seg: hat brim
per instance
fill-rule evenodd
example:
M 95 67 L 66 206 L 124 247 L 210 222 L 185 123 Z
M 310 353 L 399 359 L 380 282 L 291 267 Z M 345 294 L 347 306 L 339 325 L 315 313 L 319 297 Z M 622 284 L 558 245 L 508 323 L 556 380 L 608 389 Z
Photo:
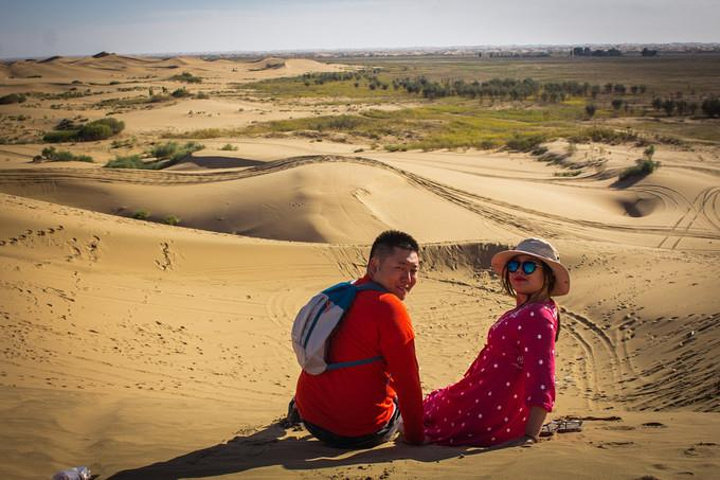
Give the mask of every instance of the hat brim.
M 505 265 L 512 258 L 519 255 L 526 255 L 536 258 L 549 266 L 553 271 L 556 281 L 553 289 L 549 294 L 555 296 L 560 296 L 568 294 L 570 290 L 570 277 L 568 269 L 560 263 L 532 253 L 520 250 L 508 250 L 499 252 L 492 257 L 491 264 L 494 271 L 500 276 L 502 276 Z

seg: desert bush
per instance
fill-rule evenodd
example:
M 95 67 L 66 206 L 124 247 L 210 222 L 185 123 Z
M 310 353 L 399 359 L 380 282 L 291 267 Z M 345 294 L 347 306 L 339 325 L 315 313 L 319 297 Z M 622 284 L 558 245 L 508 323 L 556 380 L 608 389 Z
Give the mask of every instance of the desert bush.
M 588 117 L 588 118 L 592 119 L 596 112 L 596 106 L 593 104 L 589 104 L 585 106 L 585 111 Z
M 124 156 L 119 156 L 105 164 L 104 168 L 125 168 L 149 170 L 157 170 L 162 168 L 165 166 L 165 162 L 155 161 L 145 161 L 140 155 L 134 154 L 136 155 Z
M 535 134 L 537 135 L 530 135 L 522 136 L 516 135 L 506 142 L 506 146 L 510 151 L 529 152 L 538 150 L 543 142 L 547 141 L 547 138 L 543 135 Z M 543 153 L 542 151 L 537 153 Z
M 146 220 L 150 218 L 150 212 L 146 210 L 139 210 L 135 212 L 134 211 L 133 218 L 142 220 Z
M 594 128 L 584 129 L 580 133 L 570 136 L 569 140 L 576 143 L 581 143 L 591 141 L 596 142 L 613 144 L 637 140 L 637 134 L 629 131 L 619 131 L 608 128 L 600 127 L 592 127 Z
M 174 90 L 170 95 L 174 98 L 183 98 L 191 96 L 191 94 L 185 87 Z
M 123 122 L 111 117 L 101 119 L 91 122 L 90 124 L 104 125 L 108 126 L 111 130 L 112 134 L 115 135 L 119 133 L 124 130 L 125 126 L 124 122 Z
M 228 143 L 221 148 L 221 150 L 226 151 L 237 151 L 239 147 L 235 146 L 234 146 Z
M 211 97 L 205 92 L 198 92 L 195 96 L 195 98 L 200 99 L 208 99 Z
M 124 122 L 111 118 L 104 118 L 86 124 L 79 127 L 70 120 L 64 119 L 55 127 L 55 131 L 46 133 L 43 137 L 43 141 L 50 143 L 55 143 L 75 141 L 92 141 L 103 140 L 121 132 L 124 128 Z
M 181 222 L 180 218 L 174 215 L 168 215 L 164 220 L 166 224 L 171 225 L 177 225 Z
M 0 105 L 5 105 L 9 104 L 22 103 L 26 101 L 26 96 L 22 94 L 14 93 L 10 93 L 10 94 L 0 97 Z
M 701 106 L 702 111 L 709 117 L 713 118 L 720 117 L 720 98 L 715 97 L 704 100 Z
M 644 150 L 643 154 L 648 161 L 652 161 L 652 159 L 655 153 L 655 147 L 654 145 L 650 145 Z
M 170 80 L 183 82 L 190 83 L 202 83 L 202 78 L 194 75 L 189 72 L 183 72 L 182 74 L 171 76 Z
M 110 126 L 103 124 L 91 123 L 81 127 L 75 134 L 76 141 L 95 141 L 107 139 L 113 135 L 112 129 Z
M 629 167 L 622 171 L 618 176 L 620 180 L 625 180 L 632 177 L 644 177 L 654 172 L 661 165 L 659 161 L 654 161 L 645 157 L 645 159 L 636 159 L 636 166 Z
M 42 150 L 41 156 L 35 158 L 41 161 L 45 160 L 50 161 L 73 161 L 92 162 L 94 161 L 92 157 L 85 155 L 75 155 L 68 151 L 59 151 L 54 148 L 56 147 L 47 147 Z
M 204 149 L 204 145 L 194 142 L 188 142 L 182 145 L 172 141 L 154 146 L 147 152 L 152 156 L 160 160 L 164 161 L 159 168 L 164 168 L 175 164 L 195 152 Z
M 47 143 L 55 143 L 72 142 L 77 140 L 76 134 L 77 132 L 73 130 L 59 130 L 46 133 L 43 137 L 43 141 Z

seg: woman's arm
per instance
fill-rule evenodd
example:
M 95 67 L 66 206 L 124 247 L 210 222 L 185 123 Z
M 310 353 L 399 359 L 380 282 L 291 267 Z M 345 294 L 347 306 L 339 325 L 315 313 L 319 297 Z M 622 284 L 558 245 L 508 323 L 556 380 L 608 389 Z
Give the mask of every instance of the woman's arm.
M 539 435 L 547 415 L 547 411 L 540 407 L 534 406 L 531 409 L 526 425 L 525 431 L 525 435 L 506 441 L 491 448 L 495 449 L 530 445 L 538 441 Z

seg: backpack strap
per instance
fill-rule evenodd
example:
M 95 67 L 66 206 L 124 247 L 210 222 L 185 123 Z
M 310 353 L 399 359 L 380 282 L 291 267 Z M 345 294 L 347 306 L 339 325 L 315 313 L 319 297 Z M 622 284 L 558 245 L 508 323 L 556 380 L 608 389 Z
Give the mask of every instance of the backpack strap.
M 325 371 L 328 371 L 363 365 L 383 360 L 382 355 L 369 358 L 351 361 L 328 364 Z M 378 291 L 386 294 L 388 291 L 384 286 L 372 281 L 356 286 L 356 292 L 367 291 Z
M 372 281 L 356 286 L 356 291 L 379 291 L 385 293 L 389 291 L 380 284 Z

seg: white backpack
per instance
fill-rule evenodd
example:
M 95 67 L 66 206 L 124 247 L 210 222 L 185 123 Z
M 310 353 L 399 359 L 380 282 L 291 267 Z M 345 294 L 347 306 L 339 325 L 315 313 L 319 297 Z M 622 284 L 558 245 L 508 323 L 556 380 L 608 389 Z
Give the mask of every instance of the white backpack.
M 387 290 L 380 285 L 373 282 L 360 285 L 348 282 L 343 282 L 329 288 L 314 296 L 298 313 L 293 323 L 291 335 L 293 347 L 299 363 L 304 371 L 313 375 L 318 375 L 326 371 L 366 364 L 376 361 L 383 360 L 381 356 L 353 361 L 328 364 L 326 360 L 326 355 L 329 348 L 329 339 L 354 301 L 356 295 L 358 291 L 372 290 L 386 292 Z

